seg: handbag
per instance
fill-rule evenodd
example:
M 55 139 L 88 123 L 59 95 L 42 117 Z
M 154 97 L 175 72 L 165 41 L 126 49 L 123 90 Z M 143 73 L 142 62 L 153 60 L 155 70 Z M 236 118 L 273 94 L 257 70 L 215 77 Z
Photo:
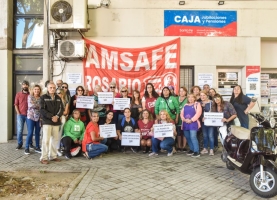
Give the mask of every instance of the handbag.
M 171 113 L 175 115 L 177 114 L 176 110 L 172 110 L 169 106 L 167 101 L 164 97 L 164 99 Z

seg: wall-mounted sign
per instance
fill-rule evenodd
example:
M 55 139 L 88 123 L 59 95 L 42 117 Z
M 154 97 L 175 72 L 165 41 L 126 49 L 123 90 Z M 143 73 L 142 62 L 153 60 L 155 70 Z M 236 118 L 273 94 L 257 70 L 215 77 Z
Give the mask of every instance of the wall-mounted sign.
M 260 71 L 260 66 L 246 66 L 246 95 L 250 97 L 260 97 L 261 92 L 260 87 L 260 75 L 261 69 Z
M 237 11 L 231 11 L 205 10 L 164 10 L 164 35 L 167 36 L 237 36 Z

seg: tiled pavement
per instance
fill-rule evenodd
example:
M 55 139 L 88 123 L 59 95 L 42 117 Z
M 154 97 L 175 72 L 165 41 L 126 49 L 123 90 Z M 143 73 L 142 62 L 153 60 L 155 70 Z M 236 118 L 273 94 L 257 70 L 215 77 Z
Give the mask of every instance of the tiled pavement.
M 220 160 L 220 151 L 216 152 L 216 156 L 211 156 L 205 155 L 198 158 L 187 157 L 185 153 L 178 153 L 171 157 L 167 157 L 165 152 L 156 157 L 150 157 L 142 153 L 135 154 L 131 152 L 106 154 L 102 158 L 98 158 L 91 160 L 87 160 L 83 157 L 79 157 L 68 160 L 63 159 L 61 163 L 56 163 L 52 162 L 46 166 L 39 163 L 39 154 L 33 153 L 28 156 L 24 155 L 24 150 L 15 150 L 16 144 L 14 140 L 6 144 L 0 144 L 0 170 L 44 170 L 60 172 L 65 171 L 75 171 L 82 172 L 70 185 L 69 189 L 61 198 L 73 200 L 78 199 L 124 199 L 128 200 L 137 199 L 159 199 L 163 200 L 172 199 L 191 199 L 195 200 L 200 199 L 209 199 L 214 200 L 219 199 L 223 200 L 238 199 L 242 200 L 255 199 L 261 199 L 251 191 L 248 181 L 250 176 L 242 174 L 238 171 L 231 171 L 226 168 L 224 163 Z M 277 200 L 277 196 L 272 198 Z

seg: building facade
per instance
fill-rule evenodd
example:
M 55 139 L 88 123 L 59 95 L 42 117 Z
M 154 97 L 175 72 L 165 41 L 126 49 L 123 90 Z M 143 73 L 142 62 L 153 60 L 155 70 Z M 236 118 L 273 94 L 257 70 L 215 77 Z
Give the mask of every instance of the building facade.
M 181 41 L 180 52 L 180 85 L 190 86 L 200 84 L 199 79 L 201 74 L 212 74 L 210 81 L 212 87 L 222 91 L 229 88 L 234 84 L 240 84 L 245 91 L 246 87 L 246 72 L 247 66 L 259 66 L 262 74 L 268 74 L 269 79 L 274 79 L 277 72 L 277 27 L 277 1 L 225 1 L 223 5 L 219 5 L 218 1 L 194 0 L 188 0 L 183 4 L 174 0 L 112 0 L 108 8 L 102 7 L 88 8 L 88 17 L 90 30 L 82 33 L 86 38 L 105 45 L 117 47 L 134 48 L 152 46 L 180 37 Z M 15 133 L 15 123 L 13 102 L 15 93 L 20 89 L 20 81 L 27 79 L 34 83 L 42 84 L 49 79 L 61 79 L 66 82 L 68 73 L 83 73 L 83 62 L 78 59 L 62 60 L 55 56 L 57 49 L 49 51 L 52 40 L 50 36 L 52 34 L 47 25 L 49 13 L 48 0 L 40 1 L 39 8 L 43 5 L 43 9 L 37 9 L 32 12 L 20 13 L 19 3 L 27 4 L 29 0 L 23 1 L 16 0 L 12 1 L 0 0 L 0 4 L 4 11 L 0 13 L 0 55 L 2 66 L 1 82 L 3 87 L 1 91 L 2 97 L 1 105 L 2 111 L 0 122 L 2 129 L 0 136 L 0 142 L 7 142 Z M 175 35 L 165 36 L 165 11 L 195 11 L 199 12 L 206 11 L 236 11 L 236 35 L 228 36 L 198 36 L 194 35 L 190 36 Z M 31 20 L 30 27 L 34 18 L 38 20 L 32 31 L 41 36 L 36 38 L 29 32 L 30 39 L 24 45 L 24 35 L 26 31 L 20 32 L 24 27 L 20 25 L 22 19 L 26 21 Z M 81 34 L 76 31 L 65 32 L 61 33 L 62 39 L 82 39 Z M 80 84 L 71 84 L 69 88 L 73 89 Z M 262 90 L 265 85 L 261 84 L 256 90 Z M 236 75 L 235 81 L 227 77 Z M 86 81 L 82 75 L 82 86 Z

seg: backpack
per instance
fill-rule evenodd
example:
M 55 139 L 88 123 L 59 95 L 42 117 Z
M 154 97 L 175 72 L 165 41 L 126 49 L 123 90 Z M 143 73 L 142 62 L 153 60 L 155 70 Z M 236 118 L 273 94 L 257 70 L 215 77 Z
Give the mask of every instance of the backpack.
M 124 125 L 124 123 L 126 119 L 127 118 L 123 117 L 121 123 L 122 128 Z M 131 121 L 133 125 L 135 125 L 135 121 L 131 116 Z

